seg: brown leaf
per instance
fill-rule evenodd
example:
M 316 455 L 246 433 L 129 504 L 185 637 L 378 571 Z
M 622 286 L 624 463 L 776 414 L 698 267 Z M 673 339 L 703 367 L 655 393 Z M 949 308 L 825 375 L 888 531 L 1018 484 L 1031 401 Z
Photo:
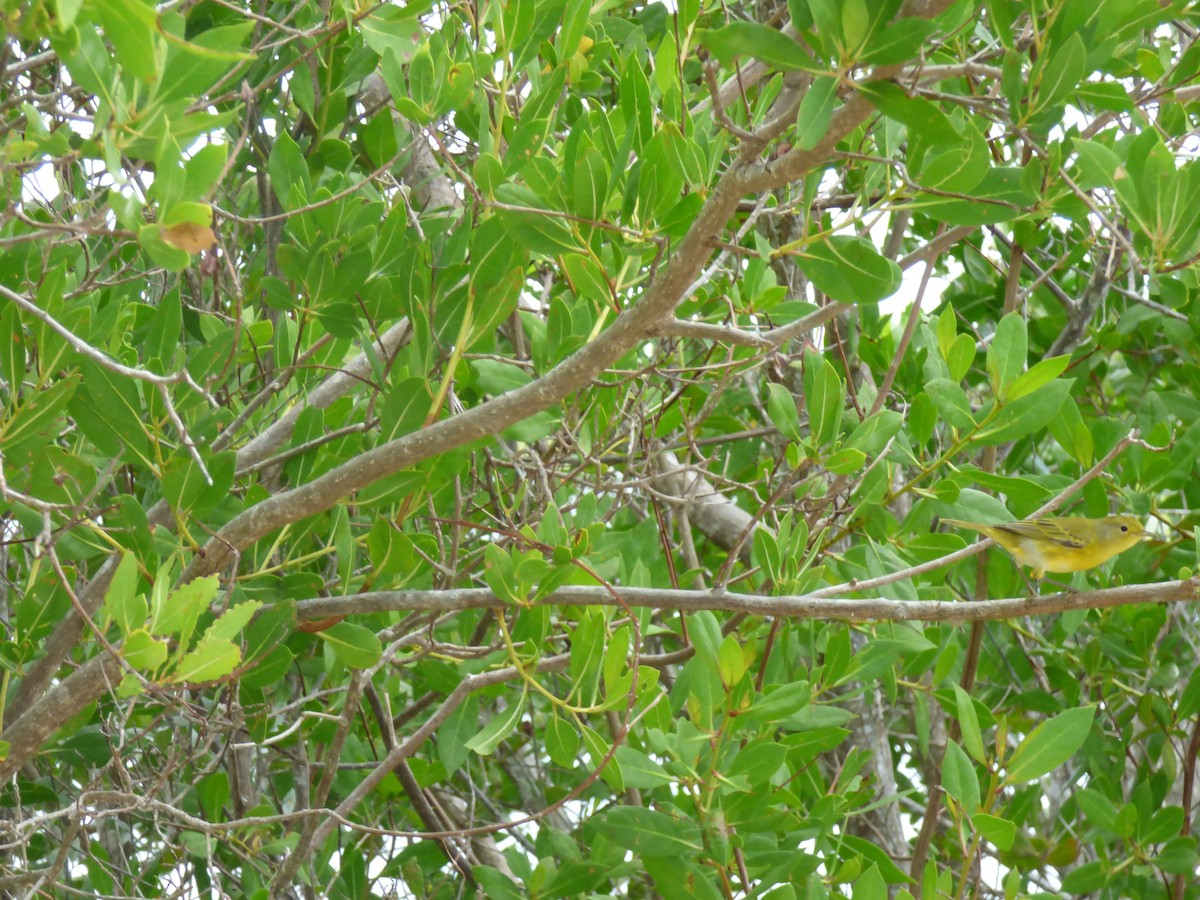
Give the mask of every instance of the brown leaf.
M 166 242 L 190 254 L 196 253 L 212 247 L 216 242 L 216 235 L 210 227 L 189 222 L 185 222 L 162 230 L 161 236 Z
M 302 623 L 296 626 L 298 631 L 309 633 L 316 633 L 331 627 L 344 619 L 346 615 L 333 615 L 322 619 Z

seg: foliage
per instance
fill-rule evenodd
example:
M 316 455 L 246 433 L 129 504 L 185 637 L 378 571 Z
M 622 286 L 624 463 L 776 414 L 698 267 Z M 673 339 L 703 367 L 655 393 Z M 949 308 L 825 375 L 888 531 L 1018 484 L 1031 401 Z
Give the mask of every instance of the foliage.
M 3 886 L 15 894 L 454 897 L 468 884 L 488 896 L 857 897 L 1071 894 L 1197 898 L 1193 792 L 1200 714 L 1191 568 L 1200 408 L 1200 190 L 1197 13 L 1186 0 L 798 0 L 752 4 L 547 1 L 389 4 L 9 0 L 0 102 L 0 494 L 3 498 Z M 1047 506 L 1085 515 L 1134 512 L 1161 537 L 1074 581 L 1078 594 L 1030 599 L 1005 553 L 974 555 L 936 520 L 1026 517 Z

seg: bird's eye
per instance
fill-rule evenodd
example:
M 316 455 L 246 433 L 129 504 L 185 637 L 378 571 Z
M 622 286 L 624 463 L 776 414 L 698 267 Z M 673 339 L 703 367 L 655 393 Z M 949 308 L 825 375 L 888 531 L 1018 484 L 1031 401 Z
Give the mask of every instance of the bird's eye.
M 1126 532 L 1129 530 L 1127 526 L 1122 525 L 1121 527 L 1120 525 L 1120 529 L 1122 532 Z

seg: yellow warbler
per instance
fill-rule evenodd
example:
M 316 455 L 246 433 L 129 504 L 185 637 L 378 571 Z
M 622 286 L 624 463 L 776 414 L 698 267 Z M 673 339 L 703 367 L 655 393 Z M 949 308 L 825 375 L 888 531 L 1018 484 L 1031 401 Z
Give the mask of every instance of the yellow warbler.
M 1046 571 L 1064 573 L 1086 570 L 1097 566 L 1149 536 L 1139 521 L 1131 516 L 1109 516 L 1097 519 L 1078 517 L 1041 518 L 991 525 L 946 518 L 940 521 L 948 525 L 974 530 L 994 540 L 1012 555 L 1019 564 L 1030 567 L 1035 580 L 1040 580 Z

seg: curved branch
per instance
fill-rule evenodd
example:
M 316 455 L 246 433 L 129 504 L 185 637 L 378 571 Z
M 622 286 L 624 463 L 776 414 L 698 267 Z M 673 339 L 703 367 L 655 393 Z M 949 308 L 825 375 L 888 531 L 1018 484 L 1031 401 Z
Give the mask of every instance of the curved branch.
M 734 213 L 744 190 L 739 168 L 732 168 L 720 179 L 679 248 L 642 297 L 597 338 L 537 380 L 466 411 L 372 449 L 293 490 L 276 495 L 234 517 L 208 544 L 181 578 L 184 582 L 222 569 L 241 548 L 290 522 L 322 512 L 343 498 L 388 475 L 475 440 L 482 439 L 555 404 L 583 388 L 640 341 L 651 338 L 674 309 L 711 253 L 711 242 Z
M 772 188 L 799 178 L 828 157 L 836 143 L 876 112 L 871 104 L 856 93 L 836 112 L 827 136 L 810 151 L 792 150 L 776 161 L 734 164 L 720 178 L 676 251 L 637 303 L 621 314 L 610 328 L 543 377 L 474 408 L 374 448 L 294 490 L 274 496 L 233 518 L 208 544 L 183 575 L 183 581 L 218 571 L 229 563 L 235 553 L 281 526 L 326 510 L 341 499 L 389 475 L 441 453 L 495 433 L 557 403 L 580 390 L 638 342 L 653 336 L 673 311 L 711 254 L 711 243 L 736 211 L 740 198 L 749 192 Z M 905 14 L 932 18 L 949 6 L 951 0 L 908 0 Z M 903 69 L 901 65 L 877 69 L 874 76 L 887 79 Z

